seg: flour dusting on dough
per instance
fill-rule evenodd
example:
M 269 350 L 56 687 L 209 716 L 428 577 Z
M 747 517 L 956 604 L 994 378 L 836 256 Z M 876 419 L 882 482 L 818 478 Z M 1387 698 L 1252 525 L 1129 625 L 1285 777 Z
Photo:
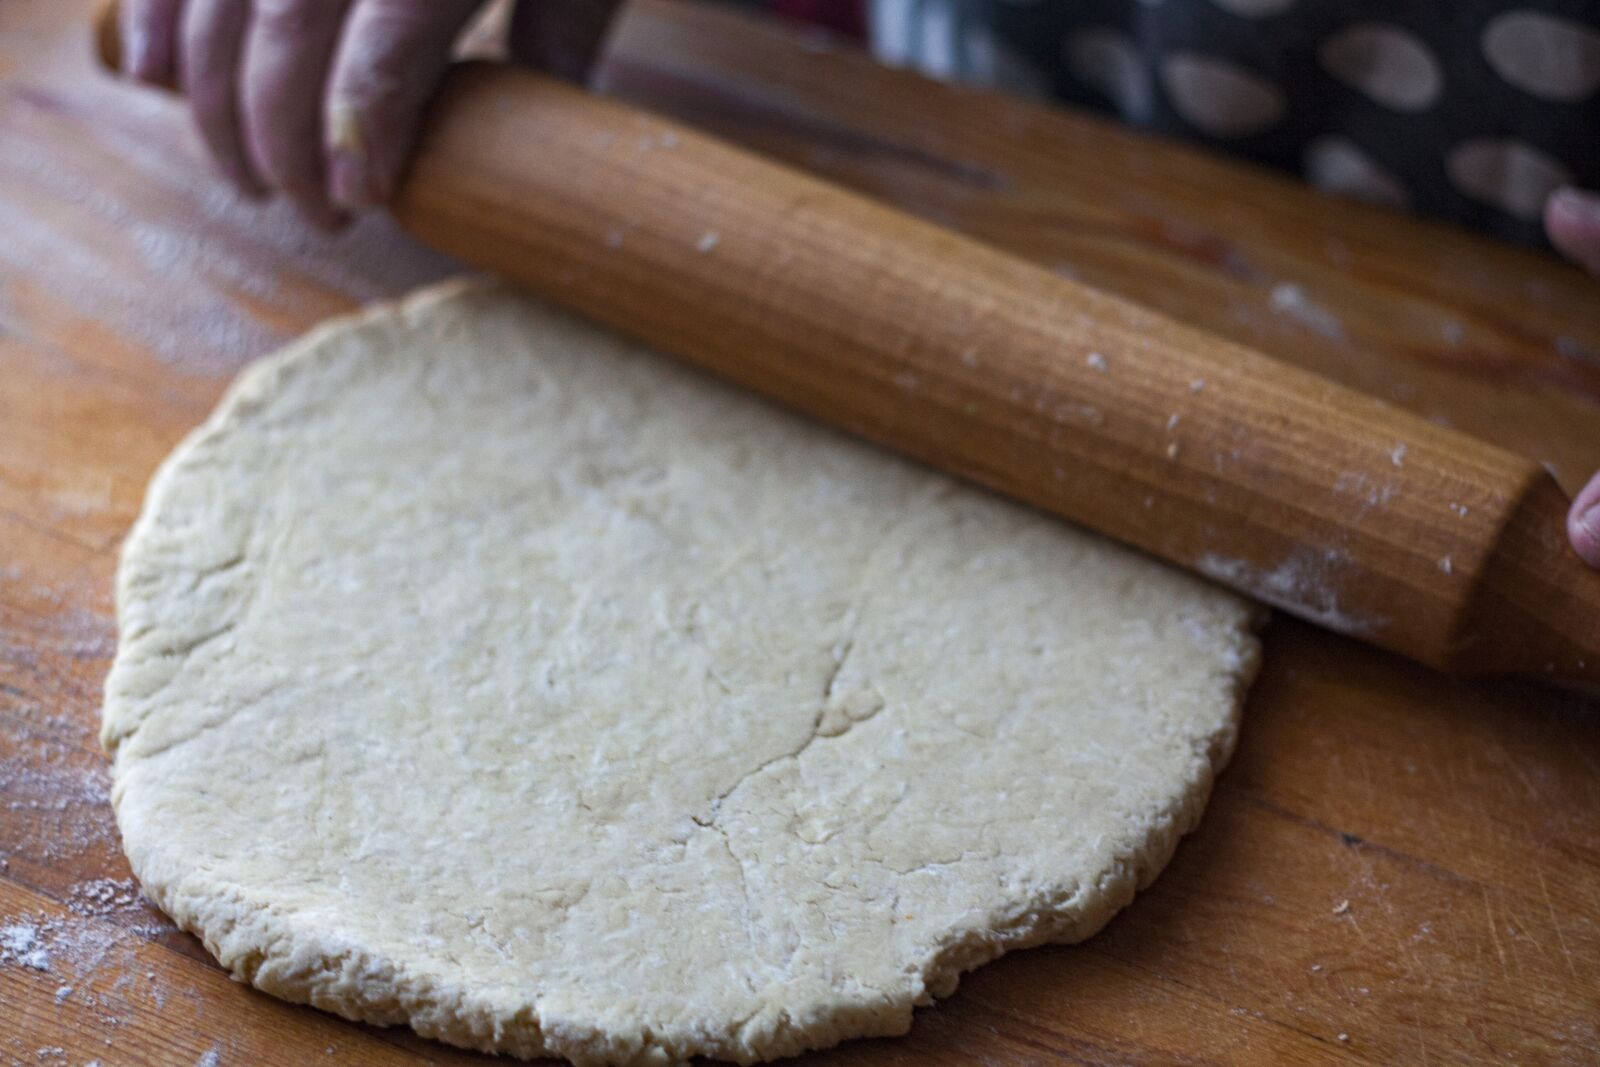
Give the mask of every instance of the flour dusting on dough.
M 962 972 L 1015 948 L 1087 938 L 1156 876 L 1199 814 L 1235 739 L 1240 702 L 1258 661 L 1251 606 L 1201 580 L 788 414 L 611 335 L 487 284 L 464 282 L 323 330 L 243 373 L 212 417 L 161 467 L 124 553 L 118 581 L 120 645 L 108 682 L 102 737 L 115 756 L 112 797 L 130 862 L 145 891 L 238 977 L 280 997 L 479 1049 L 592 1063 L 666 1063 L 701 1054 L 749 1062 L 909 1027 L 914 1008 L 952 991 Z M 88 906 L 113 906 L 121 886 L 86 886 Z

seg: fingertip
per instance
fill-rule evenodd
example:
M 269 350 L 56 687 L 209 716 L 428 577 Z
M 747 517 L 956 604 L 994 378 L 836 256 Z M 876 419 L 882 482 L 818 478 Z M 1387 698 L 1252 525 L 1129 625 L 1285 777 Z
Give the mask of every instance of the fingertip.
M 351 222 L 351 214 L 329 201 L 325 194 L 324 181 L 319 177 L 302 176 L 287 184 L 272 184 L 268 195 L 281 195 L 288 200 L 298 215 L 315 230 L 325 233 L 336 233 Z
M 135 82 L 152 85 L 162 83 L 168 65 L 163 60 L 154 37 L 143 22 L 136 22 L 126 31 L 123 58 L 123 74 Z
M 1567 522 L 1569 539 L 1580 557 L 1591 566 L 1600 568 L 1600 474 L 1597 474 L 1578 495 L 1573 503 Z
M 357 211 L 381 205 L 388 197 L 387 185 L 373 172 L 371 161 L 337 150 L 330 157 L 328 168 L 329 199 L 335 207 L 348 211 Z
M 239 196 L 244 199 L 252 201 L 261 201 L 267 199 L 269 189 L 250 171 L 242 163 L 234 162 L 223 166 L 224 175 Z
M 270 189 L 245 160 L 237 144 L 207 128 L 202 121 L 200 135 L 220 175 L 240 198 L 252 201 L 265 200 L 270 194 Z
M 168 87 L 176 82 L 176 33 L 182 0 L 125 0 L 118 7 L 118 19 L 122 73 L 133 81 Z
M 338 207 L 344 209 L 354 209 L 359 207 L 364 180 L 357 162 L 345 154 L 336 152 L 330 157 L 328 165 L 328 198 Z
M 326 203 L 305 199 L 297 199 L 296 208 L 304 219 L 317 230 L 325 234 L 337 234 L 351 223 L 351 215 L 347 212 Z
M 1543 219 L 1546 233 L 1550 241 L 1564 256 L 1595 274 L 1600 275 L 1600 194 L 1563 186 L 1546 199 Z
M 142 80 L 142 71 L 146 65 L 149 46 L 147 31 L 140 25 L 125 26 L 121 32 L 121 73 L 132 80 Z
M 385 192 L 378 178 L 378 164 L 368 149 L 367 139 L 363 132 L 359 109 L 347 100 L 335 97 L 329 106 L 327 121 L 329 144 L 326 151 L 328 198 L 338 208 L 354 211 L 375 206 L 385 198 Z
M 1569 539 L 1578 555 L 1590 566 L 1600 570 L 1600 507 L 1596 507 L 1588 513 L 1582 514 L 1575 513 L 1569 517 L 1568 529 Z
M 1546 217 L 1566 219 L 1583 224 L 1600 225 L 1600 193 L 1591 192 L 1568 186 L 1564 186 L 1555 190 L 1546 200 Z

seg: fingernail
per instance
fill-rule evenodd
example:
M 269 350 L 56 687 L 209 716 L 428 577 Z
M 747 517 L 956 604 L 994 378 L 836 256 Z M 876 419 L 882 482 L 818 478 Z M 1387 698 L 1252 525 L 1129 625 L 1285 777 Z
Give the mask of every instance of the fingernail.
M 336 99 L 329 104 L 328 121 L 329 144 L 328 153 L 328 190 L 330 198 L 335 204 L 352 209 L 372 206 L 382 198 L 371 167 L 371 159 L 360 119 L 360 110 L 347 99 Z

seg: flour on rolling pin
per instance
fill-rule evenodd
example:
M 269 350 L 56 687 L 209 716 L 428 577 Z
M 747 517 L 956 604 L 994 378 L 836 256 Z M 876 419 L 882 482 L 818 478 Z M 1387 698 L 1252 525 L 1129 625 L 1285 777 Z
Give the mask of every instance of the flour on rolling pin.
M 394 209 L 402 224 L 430 244 L 807 414 L 1226 582 L 1305 617 L 1443 669 L 1600 675 L 1600 578 L 1543 537 L 1562 528 L 1565 502 L 1537 465 L 1231 343 L 688 129 L 524 74 L 478 68 L 452 75 Z M 1299 282 L 1279 281 L 1268 296 L 1278 316 L 1347 344 L 1345 326 Z M 641 166 L 617 166 L 616 148 L 596 145 L 603 131 L 618 144 L 676 133 L 676 147 Z M 1355 474 L 1393 485 L 1385 502 L 1353 510 L 1346 479 Z M 629 237 L 619 248 L 609 239 L 625 219 Z
M 1389 621 L 1383 617 L 1352 615 L 1341 608 L 1337 585 L 1330 579 L 1349 562 L 1336 551 L 1321 551 L 1306 549 L 1292 554 L 1268 571 L 1237 559 L 1229 559 L 1213 554 L 1202 555 L 1196 562 L 1196 570 L 1210 578 L 1246 592 L 1267 603 L 1337 631 L 1355 636 L 1365 636 L 1379 632 Z

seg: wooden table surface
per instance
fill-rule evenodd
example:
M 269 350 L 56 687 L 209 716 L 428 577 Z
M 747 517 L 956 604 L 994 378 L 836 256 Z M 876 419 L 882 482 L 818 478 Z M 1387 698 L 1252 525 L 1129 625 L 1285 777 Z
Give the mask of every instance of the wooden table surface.
M 93 70 L 86 39 L 87 0 L 4 0 L 0 12 L 0 1053 L 5 1063 L 450 1063 L 481 1059 L 393 1030 L 357 1026 L 241 988 L 140 898 L 119 849 L 97 734 L 101 684 L 115 646 L 111 592 L 116 553 L 155 465 L 206 412 L 235 370 L 323 318 L 452 272 L 453 266 L 371 218 L 335 240 L 310 234 L 284 208 L 235 203 L 201 163 L 183 113 L 170 99 L 120 88 Z M 1266 668 L 1250 698 L 1240 747 L 1197 831 L 1159 882 L 1089 943 L 1020 953 L 977 971 L 901 1040 L 851 1043 L 808 1061 L 857 1064 L 1452 1062 L 1592 1063 L 1600 1058 L 1600 704 L 1514 682 L 1462 684 L 1285 619 L 1268 627 Z M 1313 194 L 1283 179 L 1065 113 L 880 70 L 822 37 L 684 5 L 642 0 L 627 18 L 602 73 L 607 88 L 1031 258 L 1547 462 L 1570 491 L 1600 462 L 1600 285 L 1547 257 Z

